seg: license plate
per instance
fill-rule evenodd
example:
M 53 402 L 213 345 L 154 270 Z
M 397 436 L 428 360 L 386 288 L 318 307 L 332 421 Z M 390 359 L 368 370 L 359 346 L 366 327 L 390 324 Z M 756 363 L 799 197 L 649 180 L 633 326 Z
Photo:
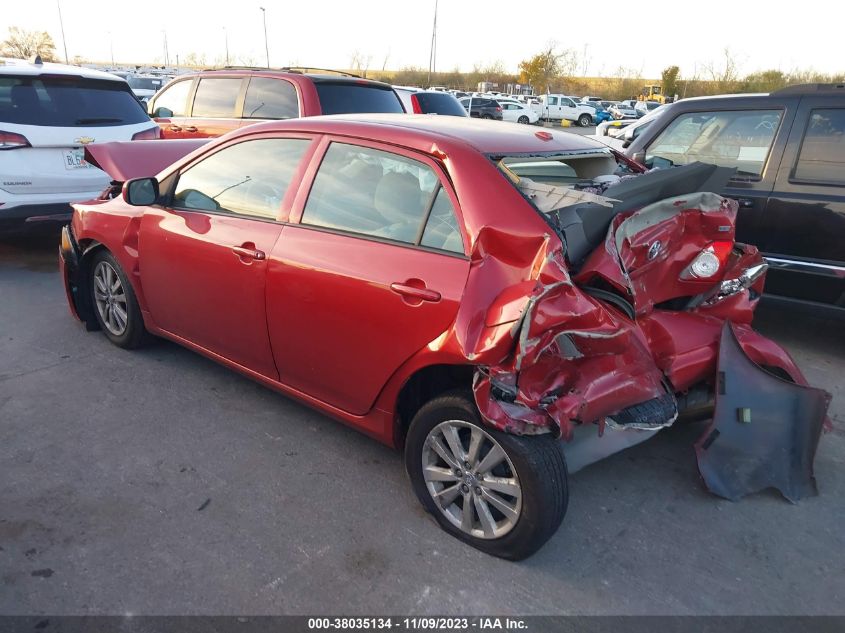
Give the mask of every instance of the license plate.
M 69 150 L 64 150 L 63 153 L 65 168 L 69 170 L 90 168 L 92 166 L 84 160 L 84 149 L 71 149 Z

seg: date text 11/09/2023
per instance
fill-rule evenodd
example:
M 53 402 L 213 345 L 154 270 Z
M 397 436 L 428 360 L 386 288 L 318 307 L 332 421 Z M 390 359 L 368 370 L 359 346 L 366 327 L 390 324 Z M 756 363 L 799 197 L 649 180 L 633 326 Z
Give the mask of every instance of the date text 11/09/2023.
M 337 617 L 333 618 L 308 618 L 308 630 L 400 630 L 415 631 L 419 630 L 438 631 L 506 630 L 523 630 L 527 628 L 526 622 L 522 618 L 499 617 L 399 617 Z

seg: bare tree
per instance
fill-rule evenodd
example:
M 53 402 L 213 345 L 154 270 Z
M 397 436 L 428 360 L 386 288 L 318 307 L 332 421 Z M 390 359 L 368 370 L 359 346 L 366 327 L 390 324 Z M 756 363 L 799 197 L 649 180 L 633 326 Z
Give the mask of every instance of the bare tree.
M 17 27 L 9 27 L 9 35 L 6 40 L 0 43 L 0 53 L 4 56 L 22 59 L 32 59 L 38 54 L 44 62 L 57 61 L 55 46 L 51 36 L 45 31 L 26 31 Z
M 372 55 L 366 55 L 362 53 L 357 49 L 351 54 L 350 61 L 350 69 L 365 78 L 372 59 Z
M 730 92 L 737 89 L 739 83 L 738 64 L 735 56 L 727 46 L 723 51 L 724 62 L 723 64 L 711 62 L 703 65 L 705 71 L 709 76 L 718 92 Z

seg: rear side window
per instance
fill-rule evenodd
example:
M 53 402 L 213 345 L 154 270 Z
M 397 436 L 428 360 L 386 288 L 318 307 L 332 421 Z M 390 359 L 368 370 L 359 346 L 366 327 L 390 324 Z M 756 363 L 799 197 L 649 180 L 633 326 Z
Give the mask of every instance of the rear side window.
M 235 117 L 235 107 L 240 90 L 242 80 L 238 78 L 201 78 L 194 100 L 191 116 L 196 117 L 219 118 L 230 118 Z
M 367 113 L 403 113 L 404 109 L 398 97 L 392 89 L 385 89 L 377 86 L 347 82 L 340 83 L 320 82 L 314 82 L 319 97 L 322 114 Z
M 295 118 L 299 116 L 299 107 L 296 89 L 290 82 L 280 79 L 264 78 L 256 77 L 251 79 L 246 92 L 243 114 L 243 118 L 268 119 L 282 119 Z
M 458 101 L 452 95 L 441 93 L 431 93 L 421 92 L 414 95 L 417 100 L 423 113 L 428 113 L 441 115 L 460 116 L 465 117 L 466 113 L 464 109 Z
M 186 112 L 186 104 L 193 80 L 184 80 L 171 83 L 155 98 L 154 109 L 151 111 L 155 117 L 157 109 L 162 108 L 172 111 L 173 115 L 178 117 L 185 116 Z
M 409 244 L 420 244 L 443 250 L 463 251 L 454 211 L 445 192 L 441 195 L 442 188 L 434 171 L 423 163 L 388 152 L 333 142 L 328 149 L 317 174 L 303 213 L 302 224 L 385 238 Z M 431 229 L 425 226 L 431 215 Z
M 794 179 L 815 182 L 837 184 L 845 184 L 845 109 L 817 109 L 811 111 L 810 116 L 794 172 Z
M 25 125 L 68 127 L 93 127 L 135 124 L 150 120 L 143 108 L 134 96 L 126 82 L 75 77 L 53 76 L 49 77 L 0 75 L 0 121 Z
M 180 175 L 174 194 L 172 206 L 183 209 L 244 215 L 276 220 L 284 195 L 310 141 L 305 139 L 255 139 L 222 149 L 189 168 Z
M 681 114 L 655 139 L 646 151 L 646 165 L 650 167 L 666 167 L 676 165 L 684 165 L 697 161 L 736 168 L 739 175 L 757 178 L 761 175 L 782 116 L 781 110 L 746 110 L 742 111 L 700 112 Z

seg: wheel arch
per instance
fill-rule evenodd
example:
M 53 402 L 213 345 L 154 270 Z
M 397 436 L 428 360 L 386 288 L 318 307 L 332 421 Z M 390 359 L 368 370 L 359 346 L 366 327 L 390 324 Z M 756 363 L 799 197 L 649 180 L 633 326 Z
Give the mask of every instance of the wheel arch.
M 400 449 L 404 448 L 406 434 L 414 416 L 425 403 L 446 392 L 459 388 L 470 390 L 475 366 L 467 364 L 431 364 L 416 368 L 406 379 L 399 391 L 395 402 L 393 424 L 393 445 Z

